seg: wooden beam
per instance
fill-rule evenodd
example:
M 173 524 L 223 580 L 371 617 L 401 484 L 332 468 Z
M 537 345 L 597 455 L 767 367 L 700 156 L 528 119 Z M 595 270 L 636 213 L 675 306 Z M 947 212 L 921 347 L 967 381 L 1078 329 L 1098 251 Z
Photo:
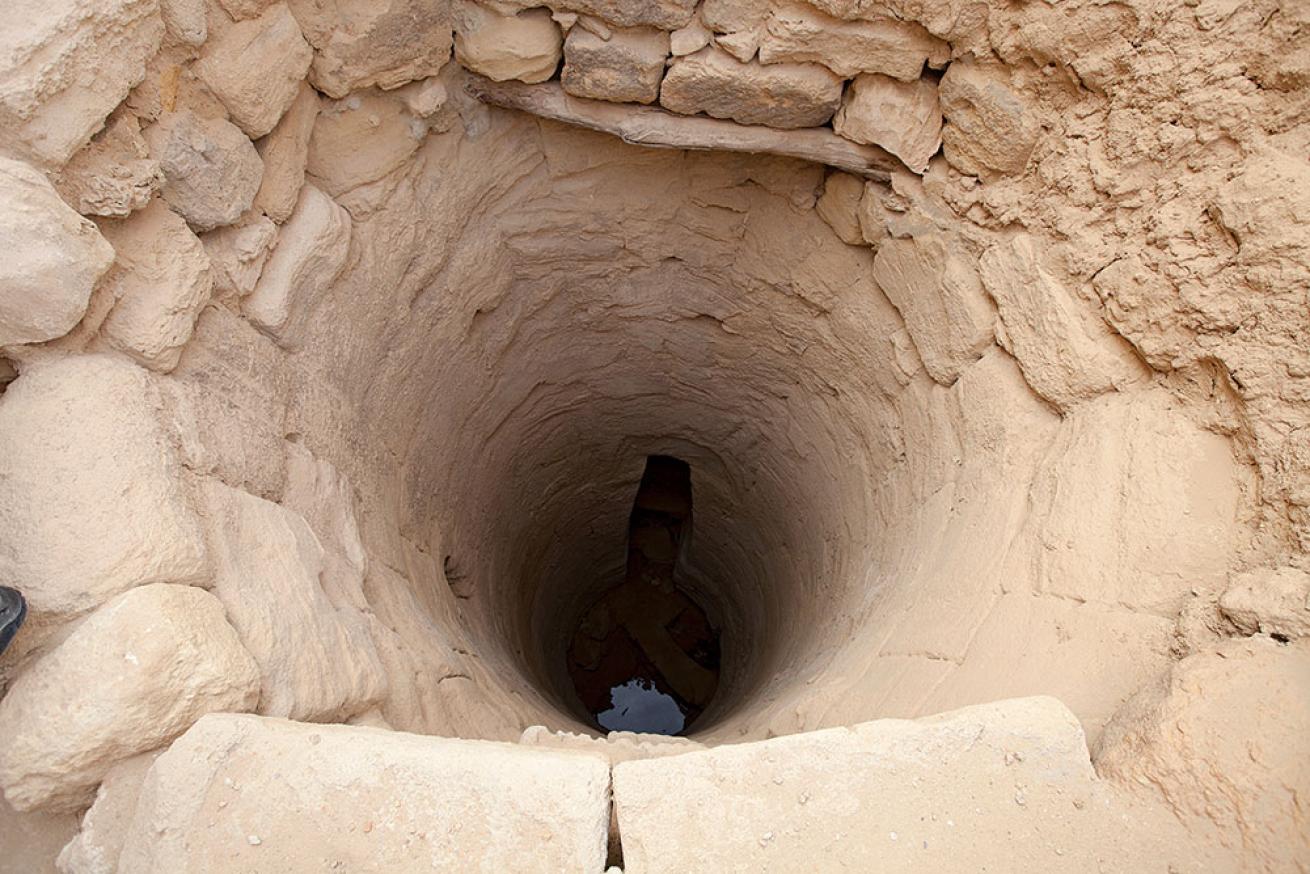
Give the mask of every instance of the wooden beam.
M 567 94 L 557 81 L 531 85 L 514 81 L 498 82 L 468 72 L 465 85 L 469 93 L 484 103 L 527 113 L 614 135 L 631 144 L 672 149 L 732 151 L 781 155 L 824 164 L 865 178 L 887 182 L 892 171 L 905 169 L 899 160 L 881 148 L 850 142 L 826 128 L 782 130 L 699 116 L 682 116 L 653 107 L 578 98 Z

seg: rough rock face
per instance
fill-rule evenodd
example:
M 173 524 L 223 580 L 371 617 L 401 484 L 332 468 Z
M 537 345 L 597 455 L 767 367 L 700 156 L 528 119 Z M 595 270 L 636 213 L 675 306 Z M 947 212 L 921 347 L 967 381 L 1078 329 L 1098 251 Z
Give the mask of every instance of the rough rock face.
M 581 97 L 619 102 L 651 103 L 658 99 L 666 58 L 669 53 L 669 36 L 665 32 L 648 28 L 615 30 L 607 41 L 581 28 L 573 28 L 564 44 L 564 66 L 561 76 L 561 84 L 568 93 Z
M 207 571 L 204 546 L 196 518 L 183 493 L 176 456 L 158 420 L 158 393 L 145 371 L 114 356 L 96 355 L 58 359 L 29 367 L 0 397 L 0 526 L 8 533 L 0 543 L 0 578 L 23 591 L 33 612 L 66 616 L 85 612 L 110 597 L 137 585 L 154 582 L 203 582 Z
M 107 343 L 148 368 L 166 372 L 175 367 L 201 308 L 208 302 L 213 285 L 209 260 L 200 241 L 181 218 L 160 201 L 124 220 L 102 222 L 101 229 L 116 251 L 115 266 L 104 282 L 116 301 L 102 324 L 101 333 Z
M 833 121 L 834 128 L 839 134 L 857 142 L 878 145 L 900 158 L 910 170 L 921 173 L 927 169 L 930 158 L 936 154 L 941 145 L 942 118 L 936 84 L 928 80 L 918 79 L 905 84 L 883 75 L 860 75 L 846 88 L 841 107 Z
M 918 24 L 879 16 L 856 21 L 844 21 L 830 17 L 805 3 L 790 3 L 772 7 L 765 24 L 765 32 L 758 47 L 761 63 L 813 62 L 822 64 L 840 76 L 851 77 L 861 73 L 876 73 L 907 82 L 917 81 L 928 58 L 945 59 L 950 48 Z
M 312 51 L 301 35 L 300 29 L 287 7 L 279 3 L 257 18 L 237 23 L 206 44 L 204 54 L 194 67 L 195 73 L 224 105 L 234 122 L 253 140 L 269 133 L 296 98 L 312 59 Z
M 207 233 L 201 240 L 210 263 L 215 298 L 240 298 L 253 292 L 265 263 L 277 240 L 278 228 L 269 218 L 260 217 L 245 225 L 233 225 Z
M 472 859 L 484 870 L 541 871 L 599 871 L 604 867 L 609 777 L 607 764 L 593 756 L 529 749 L 508 744 L 431 738 L 367 728 L 307 725 L 250 716 L 216 715 L 202 719 L 154 764 L 141 791 L 138 809 L 121 856 L 120 869 L 127 874 L 243 871 L 272 872 L 377 866 L 382 870 L 466 871 Z
M 962 173 L 976 175 L 1020 172 L 1026 165 L 1037 135 L 1037 122 L 1030 107 L 1009 87 L 1008 74 L 1003 67 L 962 62 L 950 65 L 940 84 L 940 101 L 946 123 L 942 133 L 943 148 L 946 159 Z
M 842 87 L 841 80 L 825 68 L 811 64 L 745 64 L 714 48 L 708 47 L 699 52 L 676 60 L 669 68 L 661 88 L 660 103 L 665 109 L 684 114 L 704 113 L 717 118 L 729 118 L 744 124 L 761 124 L 784 129 L 818 126 L 828 121 L 839 105 Z
M 0 244 L 7 253 L 0 268 L 0 346 L 43 341 L 62 336 L 76 325 L 84 313 L 93 287 L 113 261 L 113 250 L 91 223 L 81 218 L 64 204 L 42 175 L 24 164 L 0 158 Z
M 9 802 L 18 809 L 76 810 L 86 805 L 95 788 L 115 762 L 169 742 L 206 712 L 246 710 L 258 699 L 259 679 L 255 664 L 224 617 L 222 605 L 212 595 L 195 587 L 155 584 L 137 588 L 106 603 L 18 679 L 0 703 L 0 723 L 7 741 L 0 753 L 0 783 Z
M 66 0 L 53 5 L 27 3 L 10 10 L 10 20 L 0 34 L 0 145 L 52 164 L 62 164 L 96 132 L 110 113 L 145 75 L 145 65 L 158 49 L 163 32 L 158 0 Z
M 198 232 L 233 223 L 250 207 L 261 185 L 263 166 L 255 147 L 237 127 L 221 119 L 207 119 L 184 110 L 168 114 L 144 132 L 152 157 L 159 162 L 166 179 L 162 192 L 164 199 Z
M 63 199 L 84 215 L 123 217 L 145 206 L 163 185 L 164 177 L 158 162 L 151 159 L 136 117 L 127 112 L 111 116 L 105 128 L 58 173 L 54 182 Z
M 461 0 L 455 8 L 455 56 L 457 61 L 466 68 L 496 81 L 515 79 L 525 82 L 540 82 L 550 78 L 554 73 L 561 57 L 562 35 L 546 9 L 533 9 L 513 15 L 500 15 L 470 0 Z
M 1183 819 L 1200 820 L 1240 854 L 1248 870 L 1294 870 L 1310 858 L 1310 837 L 1300 825 L 1302 800 L 1310 789 L 1310 761 L 1304 756 L 1304 740 L 1310 730 L 1310 650 L 1304 642 L 1289 646 L 1261 637 L 1226 642 L 1210 651 L 1190 656 L 1173 666 L 1167 675 L 1135 696 L 1108 725 L 1096 756 L 1098 770 L 1141 797 L 1162 800 Z M 1259 727 L 1258 731 L 1235 731 L 1237 721 Z
M 320 107 L 320 101 L 315 91 L 302 83 L 294 100 L 274 129 L 256 144 L 264 169 L 261 184 L 254 205 L 279 225 L 290 217 L 303 185 L 310 140 Z

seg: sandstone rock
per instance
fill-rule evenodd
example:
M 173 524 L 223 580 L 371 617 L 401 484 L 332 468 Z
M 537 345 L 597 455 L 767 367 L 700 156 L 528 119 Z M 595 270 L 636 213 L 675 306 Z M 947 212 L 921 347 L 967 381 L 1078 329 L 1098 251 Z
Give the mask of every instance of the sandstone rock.
M 354 91 L 372 86 L 388 89 L 437 74 L 450 58 L 452 35 L 450 12 L 447 3 L 433 3 L 428 0 L 342 0 L 329 4 L 313 0 L 289 0 L 289 5 L 306 38 L 316 51 L 308 78 L 316 88 L 331 97 L 341 98 Z
M 113 259 L 113 250 L 92 224 L 79 216 L 64 203 L 42 175 L 24 164 L 0 158 L 0 246 L 6 254 L 0 266 L 0 346 L 44 341 L 64 335 L 83 317 L 94 285 L 108 269 Z
M 789 3 L 772 9 L 765 23 L 765 32 L 759 45 L 760 61 L 765 64 L 788 62 L 813 62 L 822 64 L 846 79 L 860 73 L 876 73 L 910 83 L 918 79 L 928 58 L 942 52 L 944 44 L 917 23 L 885 17 L 875 17 L 857 21 L 845 21 L 831 17 L 807 4 Z
M 514 15 L 501 15 L 469 0 L 460 0 L 455 9 L 455 58 L 463 67 L 497 81 L 513 79 L 531 83 L 545 81 L 553 76 L 560 60 L 562 40 L 559 29 L 546 9 L 533 9 Z
M 58 874 L 55 863 L 61 848 L 77 831 L 77 816 L 69 813 L 47 813 L 39 811 L 18 813 L 0 796 L 0 844 L 4 849 L 4 869 L 19 874 Z
M 1025 235 L 992 247 L 979 259 L 983 284 L 997 304 L 999 312 L 998 340 L 1017 360 L 1033 390 L 1064 412 L 1080 401 L 1144 379 L 1149 373 L 1126 342 L 1112 332 L 1086 301 L 1081 301 L 1040 262 L 1037 242 Z M 1050 343 L 1051 337 L 1061 337 L 1061 343 Z
M 262 181 L 254 205 L 274 221 L 280 224 L 288 219 L 294 210 L 304 179 L 310 140 L 319 111 L 319 99 L 315 91 L 307 85 L 302 84 L 296 98 L 273 130 L 255 145 L 265 166 Z
M 205 0 L 160 0 L 160 15 L 167 34 L 172 40 L 185 45 L 196 47 L 203 45 L 208 37 L 207 12 Z
M 1294 870 L 1310 856 L 1310 837 L 1300 825 L 1302 800 L 1310 793 L 1310 761 L 1306 740 L 1310 733 L 1310 649 L 1303 642 L 1286 647 L 1264 637 L 1230 641 L 1177 662 L 1161 680 L 1138 693 L 1109 724 L 1096 754 L 1097 770 L 1137 796 L 1164 803 L 1200 834 L 1218 829 L 1226 843 L 1242 853 L 1242 870 Z
M 310 185 L 304 185 L 295 212 L 280 231 L 276 247 L 266 263 L 255 289 L 242 303 L 243 312 L 254 324 L 284 345 L 294 342 L 297 316 L 340 275 L 348 256 L 351 224 L 349 214 L 329 197 Z
M 974 264 L 957 246 L 939 237 L 925 235 L 911 239 L 892 239 L 881 243 L 874 260 L 873 275 L 876 282 L 900 312 L 929 374 L 943 386 L 953 383 L 964 366 L 977 359 L 993 340 L 995 315 L 985 296 Z
M 164 174 L 157 161 L 151 159 L 137 119 L 128 112 L 112 116 L 104 131 L 97 135 L 87 147 L 78 152 L 56 177 L 54 183 L 62 197 L 83 215 L 122 217 L 145 206 L 164 184 Z
M 212 481 L 205 482 L 203 494 L 215 572 L 215 593 L 227 608 L 230 620 L 258 665 L 262 681 L 258 711 L 263 714 L 310 720 L 335 721 L 368 709 L 386 694 L 385 676 L 358 612 L 335 609 L 319 582 L 324 569 L 324 550 L 302 517 L 281 506 Z
M 1286 639 L 1300 639 L 1310 637 L 1310 574 L 1293 567 L 1282 567 L 1277 569 L 1264 568 L 1238 575 L 1220 598 L 1219 607 L 1225 616 L 1245 634 L 1277 635 Z
M 95 788 L 115 762 L 169 742 L 206 712 L 247 709 L 258 699 L 258 675 L 253 661 L 225 620 L 222 605 L 210 594 L 195 587 L 154 584 L 134 589 L 111 600 L 80 624 L 66 640 L 22 674 L 0 702 L 0 724 L 7 742 L 0 751 L 0 781 L 7 799 L 18 809 L 74 810 L 87 804 Z
M 209 300 L 212 287 L 210 264 L 200 240 L 190 231 L 185 222 L 159 200 L 127 219 L 102 221 L 101 230 L 117 252 L 114 267 L 104 281 L 117 300 L 100 328 L 105 342 L 153 370 L 167 372 L 175 367 L 190 336 L 198 313 Z
M 847 173 L 835 172 L 829 174 L 825 181 L 823 194 L 816 203 L 816 211 L 833 230 L 842 241 L 852 245 L 863 245 L 864 241 L 858 215 L 858 208 L 865 191 L 865 180 Z
M 565 61 L 560 81 L 565 91 L 579 97 L 620 102 L 652 103 L 658 98 L 670 42 L 668 33 L 648 28 L 615 30 L 610 40 L 605 41 L 582 29 L 572 30 L 564 46 Z
M 205 234 L 201 240 L 210 262 L 213 279 L 213 291 L 215 298 L 229 301 L 238 300 L 253 291 L 262 272 L 264 265 L 276 242 L 278 229 L 270 219 L 260 216 L 245 225 L 231 225 Z
M 708 45 L 712 37 L 712 33 L 703 25 L 699 19 L 694 19 L 686 26 L 670 33 L 670 52 L 675 58 L 695 53 Z
M 590 756 L 527 749 L 510 744 L 434 738 L 361 727 L 304 725 L 275 719 L 225 714 L 204 718 L 157 760 L 146 780 L 120 862 L 122 874 L 226 872 L 236 869 L 253 873 L 331 869 L 336 862 L 391 871 L 467 872 L 471 859 L 485 871 L 598 871 L 603 867 L 609 779 L 607 765 Z
M 9 20 L 0 32 L 0 145 L 54 166 L 63 163 L 88 141 L 112 111 L 145 75 L 145 63 L 157 52 L 163 32 L 158 0 L 62 0 L 54 5 L 27 4 L 10 10 Z
M 623 846 L 624 871 L 639 874 L 694 870 L 807 870 L 818 859 L 834 870 L 922 871 L 926 860 L 939 870 L 1031 870 L 1078 872 L 1101 867 L 1135 867 L 1137 859 L 1191 866 L 1208 858 L 1167 814 L 1134 806 L 1095 779 L 1079 724 L 1063 705 L 1051 698 L 1028 698 L 977 706 L 918 721 L 886 720 L 661 758 L 618 763 L 614 769 L 614 795 Z
M 0 530 L 0 579 L 24 592 L 32 612 L 68 616 L 87 611 L 113 595 L 146 582 L 202 582 L 207 572 L 202 534 L 178 482 L 181 469 L 157 418 L 158 396 L 146 372 L 114 356 L 90 355 L 33 363 L 6 391 L 0 402 Z
M 842 81 L 825 68 L 810 64 L 779 64 L 766 66 L 740 63 L 718 49 L 707 48 L 695 54 L 675 60 L 667 72 L 661 89 L 660 102 L 665 109 L 684 114 L 704 113 L 717 118 L 729 118 L 744 124 L 761 124 L 784 129 L 819 126 L 830 120 L 840 101 Z
M 1033 110 L 1010 88 L 1009 77 L 1004 68 L 957 60 L 949 66 L 940 83 L 939 94 L 945 122 L 942 137 L 945 157 L 955 168 L 968 175 L 1014 174 L 1024 170 L 1039 133 L 1038 123 Z
M 864 74 L 859 76 L 847 87 L 841 107 L 833 121 L 835 131 L 850 140 L 880 146 L 899 158 L 914 172 L 923 173 L 941 145 L 942 118 L 936 83 L 922 78 L 909 83 L 899 82 L 884 75 Z
M 164 750 L 160 749 L 138 755 L 115 764 L 107 773 L 96 792 L 95 801 L 82 818 L 80 831 L 58 854 L 59 874 L 117 874 L 119 858 L 127 832 L 134 816 L 141 787 L 151 766 Z
M 162 193 L 164 198 L 198 232 L 233 223 L 250 207 L 260 186 L 263 169 L 259 156 L 250 140 L 235 126 L 219 118 L 205 119 L 185 110 L 166 115 L 143 133 L 153 156 L 163 169 L 166 180 Z
M 206 45 L 202 57 L 193 66 L 193 70 L 223 104 L 237 126 L 253 140 L 270 132 L 296 99 L 314 54 L 302 36 L 299 27 L 286 6 L 280 2 L 258 18 L 240 22 L 227 29 Z

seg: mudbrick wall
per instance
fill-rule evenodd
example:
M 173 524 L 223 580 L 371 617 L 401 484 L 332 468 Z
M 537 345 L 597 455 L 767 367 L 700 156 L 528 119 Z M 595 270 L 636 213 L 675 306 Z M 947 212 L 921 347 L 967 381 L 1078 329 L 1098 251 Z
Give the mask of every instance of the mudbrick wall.
M 1156 2 L 565 0 L 546 6 L 430 0 L 20 0 L 0 21 L 0 580 L 25 595 L 29 616 L 0 659 L 0 870 L 77 872 L 496 869 L 791 870 L 801 864 L 1030 870 L 1310 870 L 1310 123 L 1310 7 L 1287 0 Z M 579 618 L 623 565 L 629 511 L 648 456 L 689 463 L 697 518 L 678 573 L 723 636 L 720 686 L 687 741 L 595 734 L 569 680 L 565 651 Z

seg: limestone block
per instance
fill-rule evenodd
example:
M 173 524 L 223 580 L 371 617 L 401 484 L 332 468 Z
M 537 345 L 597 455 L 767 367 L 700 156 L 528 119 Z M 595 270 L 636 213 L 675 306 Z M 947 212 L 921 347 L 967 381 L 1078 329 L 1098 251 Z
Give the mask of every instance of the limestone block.
M 1310 573 L 1290 566 L 1274 569 L 1264 568 L 1237 575 L 1220 599 L 1219 606 L 1224 615 L 1245 634 L 1277 635 L 1287 639 L 1298 639 L 1310 637 Z
M 164 198 L 198 232 L 233 223 L 250 207 L 260 186 L 263 172 L 262 163 L 253 144 L 237 127 L 219 118 L 201 118 L 185 109 L 164 116 L 144 132 L 153 159 L 158 160 L 166 179 L 162 192 Z
M 256 666 L 225 619 L 222 604 L 210 594 L 196 587 L 153 584 L 133 589 L 108 602 L 75 628 L 69 637 L 20 675 L 0 702 L 0 731 L 7 740 L 0 750 L 0 781 L 8 801 L 18 809 L 74 810 L 87 805 L 97 785 L 115 762 L 167 743 L 207 712 L 246 710 L 257 701 L 259 682 Z
M 216 299 L 238 300 L 253 291 L 262 272 L 264 265 L 276 242 L 278 231 L 277 226 L 268 218 L 261 216 L 244 225 L 232 225 L 206 233 L 200 240 L 210 261 L 213 280 L 213 292 Z
M 607 764 L 591 756 L 526 748 L 510 744 L 429 737 L 362 727 L 308 725 L 251 716 L 215 715 L 201 720 L 159 759 L 147 778 L 120 862 L 122 874 L 197 874 L 238 870 L 254 874 L 343 868 L 353 870 L 465 872 L 471 869 L 515 872 L 600 871 L 604 867 L 609 777 Z
M 0 579 L 24 592 L 32 612 L 68 616 L 86 611 L 130 587 L 152 582 L 201 582 L 206 576 L 205 550 L 198 522 L 181 489 L 179 463 L 157 417 L 158 396 L 146 372 L 118 357 L 91 354 L 29 365 L 0 399 L 0 531 Z
M 0 796 L 0 845 L 4 850 L 4 870 L 18 874 L 59 874 L 55 863 L 61 849 L 77 831 L 77 815 L 69 813 L 48 813 L 40 811 L 18 813 Z
M 979 357 L 993 339 L 995 315 L 985 296 L 972 259 L 943 237 L 925 235 L 909 239 L 890 239 L 881 244 L 875 257 L 873 275 L 876 282 L 900 312 L 930 376 L 942 385 L 950 385 L 958 376 L 962 368 Z
M 1163 802 L 1200 833 L 1220 831 L 1226 843 L 1242 852 L 1241 870 L 1296 871 L 1310 858 L 1310 835 L 1303 826 L 1304 801 L 1310 790 L 1310 647 L 1304 642 L 1284 646 L 1264 637 L 1228 641 L 1175 663 L 1162 679 L 1139 692 L 1108 725 L 1096 755 L 1098 771 L 1139 796 Z
M 598 18 L 615 27 L 653 27 L 666 31 L 672 31 L 685 26 L 690 22 L 696 6 L 696 0 L 561 0 L 553 5 L 558 8 Z M 515 5 L 526 6 L 535 5 L 535 0 L 515 0 Z
M 60 0 L 52 4 L 28 4 L 7 10 L 7 22 L 0 30 L 0 146 L 54 166 L 63 163 L 88 141 L 112 111 L 145 76 L 145 63 L 157 52 L 164 29 L 159 14 L 159 0 Z
M 561 56 L 562 38 L 559 28 L 545 8 L 528 10 L 515 15 L 501 15 L 469 0 L 459 0 L 454 10 L 455 36 L 455 58 L 465 68 L 497 81 L 515 79 L 530 83 L 545 81 L 554 75 Z
M 266 263 L 255 289 L 242 303 L 243 313 L 258 327 L 283 344 L 293 343 L 297 326 L 293 320 L 339 276 L 346 263 L 349 247 L 351 225 L 349 213 L 312 185 L 304 185 L 295 212 L 280 231 L 276 247 Z
M 42 174 L 22 163 L 0 158 L 0 246 L 6 255 L 0 261 L 0 346 L 46 341 L 63 335 L 73 328 L 85 313 L 92 289 L 113 261 L 113 249 L 92 224 L 79 216 L 62 201 Z
M 282 0 L 217 0 L 219 6 L 223 8 L 234 21 L 242 21 L 258 17 L 264 13 L 268 8 Z
M 658 99 L 659 89 L 670 47 L 670 39 L 668 33 L 648 28 L 615 30 L 608 42 L 578 27 L 570 32 L 564 46 L 564 65 L 561 76 L 561 83 L 565 91 L 579 97 L 620 102 L 651 103 Z
M 343 100 L 325 103 L 314 124 L 308 150 L 306 171 L 312 184 L 334 197 L 371 182 L 377 181 L 401 166 L 416 152 L 426 131 L 426 126 L 416 124 L 416 119 L 397 92 L 365 91 Z
M 700 15 L 706 26 L 717 33 L 724 34 L 748 31 L 762 28 L 770 13 L 770 5 L 752 0 L 704 0 L 700 9 Z
M 936 84 L 930 80 L 920 79 L 907 83 L 877 74 L 859 75 L 847 88 L 840 109 L 834 119 L 833 126 L 837 133 L 856 142 L 880 146 L 898 157 L 914 172 L 923 173 L 941 145 L 942 118 Z
M 823 192 L 816 204 L 816 212 L 833 230 L 842 241 L 852 245 L 863 245 L 864 241 L 858 217 L 858 208 L 864 193 L 865 180 L 847 173 L 833 172 L 826 178 Z
M 252 139 L 260 138 L 271 131 L 296 98 L 311 62 L 313 53 L 286 5 L 279 2 L 258 18 L 238 22 L 208 42 L 200 59 L 191 68 L 226 108 L 233 122 Z
M 878 73 L 907 83 L 918 79 L 928 58 L 941 53 L 945 43 L 930 34 L 918 23 L 902 21 L 887 17 L 873 17 L 855 21 L 845 21 L 829 16 L 807 4 L 790 2 L 773 8 L 768 16 L 759 48 L 760 61 L 765 64 L 788 62 L 814 62 L 822 64 L 846 79 L 861 73 Z
M 206 0 L 160 0 L 160 13 L 167 35 L 176 42 L 193 47 L 198 47 L 204 44 L 208 36 Z
M 317 0 L 288 0 L 288 4 L 315 53 L 309 76 L 310 82 L 319 90 L 333 98 L 342 98 L 351 92 L 372 86 L 388 89 L 437 74 L 450 58 L 452 33 L 449 5 L 428 0 L 337 0 L 331 4 Z
M 132 822 L 141 788 L 149 769 L 164 750 L 160 749 L 138 755 L 115 764 L 108 772 L 97 790 L 94 802 L 81 819 L 80 831 L 58 854 L 59 874 L 117 874 L 119 859 L 128 828 Z
M 664 108 L 683 114 L 704 113 L 717 118 L 728 118 L 744 124 L 761 124 L 784 129 L 818 126 L 827 123 L 839 105 L 843 81 L 823 67 L 811 64 L 778 64 L 766 66 L 754 63 L 741 63 L 719 49 L 707 47 L 700 52 L 675 60 L 667 72 L 661 89 L 660 102 Z
M 337 610 L 327 597 L 319 581 L 324 569 L 324 550 L 303 518 L 286 508 L 211 480 L 202 487 L 215 571 L 215 593 L 225 605 L 232 623 L 258 665 L 263 684 L 258 711 L 263 714 L 309 720 L 336 721 L 367 709 L 385 695 L 386 678 L 360 615 L 352 609 Z
M 183 348 L 191 336 L 197 316 L 210 297 L 212 281 L 208 257 L 200 241 L 180 217 L 162 202 L 158 200 L 125 220 L 102 220 L 101 229 L 116 251 L 115 265 L 104 282 L 117 300 L 101 327 L 101 336 L 110 345 L 152 370 L 167 372 L 176 366 Z
M 84 215 L 123 217 L 145 206 L 164 184 L 164 174 L 157 161 L 150 158 L 148 147 L 141 135 L 139 122 L 132 114 L 125 112 L 110 117 L 107 126 L 56 175 L 53 181 L 63 199 Z
M 693 19 L 688 25 L 669 34 L 670 40 L 670 52 L 673 57 L 680 57 L 695 53 L 709 44 L 713 34 L 698 19 Z
M 813 870 L 817 859 L 825 870 L 897 872 L 987 870 L 1083 872 L 1089 870 L 1139 869 L 1142 859 L 1191 868 L 1204 853 L 1166 812 L 1132 804 L 1095 778 L 1079 724 L 1063 705 L 1051 698 L 1026 698 L 973 707 L 917 721 L 885 720 L 662 758 L 624 762 L 614 766 L 614 794 L 626 872 Z
M 285 222 L 292 214 L 304 180 L 310 140 L 319 111 L 320 103 L 316 92 L 310 86 L 302 84 L 294 101 L 273 130 L 255 145 L 264 165 L 263 179 L 255 200 L 255 206 L 276 223 Z
M 1145 378 L 1148 372 L 1124 339 L 1113 333 L 1088 302 L 1080 300 L 1041 263 L 1036 240 L 1022 235 L 991 247 L 980 259 L 980 271 L 984 286 L 996 302 L 999 313 L 998 340 L 1018 361 L 1031 388 L 1063 412 L 1080 401 Z
M 759 48 L 760 36 L 756 30 L 739 32 L 718 36 L 713 39 L 713 45 L 742 63 L 748 63 L 754 60 Z
M 1024 170 L 1040 130 L 1034 111 L 1010 86 L 1008 74 L 1004 67 L 958 61 L 950 64 L 940 82 L 939 93 L 945 124 L 942 134 L 944 153 L 951 165 L 968 175 L 1014 174 Z

